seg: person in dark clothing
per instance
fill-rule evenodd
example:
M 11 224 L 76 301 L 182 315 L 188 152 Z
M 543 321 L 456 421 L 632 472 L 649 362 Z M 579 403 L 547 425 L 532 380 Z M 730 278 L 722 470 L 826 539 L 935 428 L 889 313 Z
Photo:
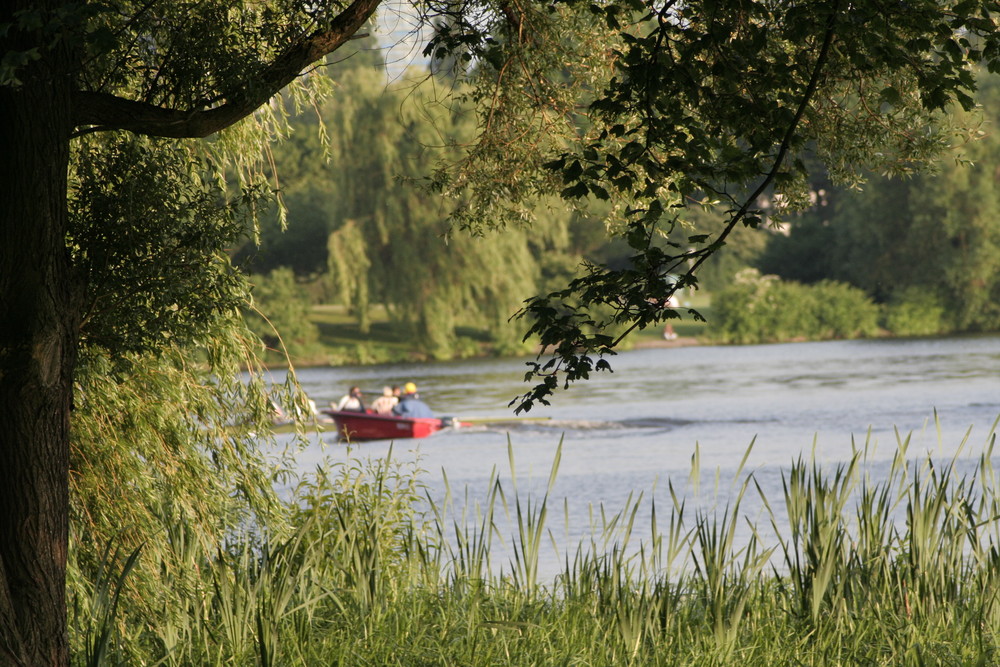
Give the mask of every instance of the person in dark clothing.
M 399 402 L 392 408 L 392 413 L 397 416 L 411 418 L 434 418 L 433 411 L 422 401 L 418 397 L 416 384 L 408 381 L 404 386 L 403 393 Z

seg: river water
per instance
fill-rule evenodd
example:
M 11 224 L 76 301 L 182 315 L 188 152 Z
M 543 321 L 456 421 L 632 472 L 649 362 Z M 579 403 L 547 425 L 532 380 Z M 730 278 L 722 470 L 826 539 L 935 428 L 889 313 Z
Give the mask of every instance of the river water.
M 395 460 L 418 462 L 430 495 L 439 503 L 445 496 L 445 477 L 454 497 L 482 501 L 496 472 L 508 493 L 512 490 L 511 459 L 520 496 L 537 499 L 544 493 L 552 464 L 561 445 L 561 460 L 551 496 L 548 524 L 556 544 L 543 549 L 540 567 L 543 577 L 557 572 L 565 553 L 592 534 L 592 519 L 602 508 L 612 513 L 624 508 L 630 495 L 644 494 L 635 525 L 649 527 L 653 498 L 660 517 L 671 504 L 667 483 L 699 508 L 723 507 L 733 484 L 751 473 L 771 501 L 781 498 L 781 475 L 797 457 L 814 457 L 827 466 L 849 461 L 855 448 L 868 447 L 867 462 L 875 471 L 895 455 L 899 438 L 909 438 L 909 456 L 966 457 L 971 462 L 983 452 L 1000 412 L 1000 335 L 930 339 L 889 339 L 744 346 L 701 346 L 628 351 L 611 358 L 614 373 L 601 373 L 554 397 L 552 406 L 539 406 L 528 414 L 531 420 L 478 425 L 392 445 Z M 338 399 L 353 383 L 375 392 L 385 385 L 416 381 L 422 397 L 438 414 L 466 418 L 511 418 L 508 402 L 524 390 L 525 360 L 506 359 L 411 365 L 322 368 L 299 370 L 301 386 L 321 406 Z M 347 448 L 327 435 L 296 454 L 301 470 L 312 471 L 319 460 L 386 456 L 391 443 L 373 442 Z M 767 522 L 760 502 L 748 500 L 742 508 L 750 520 Z M 500 544 L 493 557 L 494 570 L 504 569 L 507 547 Z M 699 484 L 692 482 L 692 462 L 697 462 Z M 744 455 L 747 459 L 739 478 L 735 477 Z

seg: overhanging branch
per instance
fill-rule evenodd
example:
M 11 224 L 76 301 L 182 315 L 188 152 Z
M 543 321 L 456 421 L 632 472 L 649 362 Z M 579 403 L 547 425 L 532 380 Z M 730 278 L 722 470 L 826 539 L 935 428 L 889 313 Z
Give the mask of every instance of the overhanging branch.
M 78 128 L 89 126 L 91 131 L 124 130 L 148 136 L 179 138 L 200 138 L 219 132 L 249 115 L 295 79 L 305 68 L 336 50 L 350 39 L 372 15 L 382 0 L 356 0 L 331 22 L 329 28 L 316 32 L 291 46 L 249 84 L 235 91 L 219 106 L 209 109 L 172 109 L 127 99 L 105 93 L 86 91 L 75 91 L 73 97 L 73 125 Z
M 771 168 L 757 188 L 745 199 L 739 209 L 735 211 L 715 241 L 713 245 L 720 247 L 736 226 L 744 220 L 759 197 L 773 182 L 790 148 L 792 140 L 807 109 L 812 102 L 829 59 L 829 54 L 836 32 L 840 1 L 832 6 L 823 35 L 823 41 L 809 80 L 790 123 L 786 128 Z M 685 272 L 685 277 L 690 277 L 714 252 L 698 253 L 695 261 Z M 640 322 L 634 322 L 611 343 L 610 347 L 615 348 L 630 334 L 640 326 Z

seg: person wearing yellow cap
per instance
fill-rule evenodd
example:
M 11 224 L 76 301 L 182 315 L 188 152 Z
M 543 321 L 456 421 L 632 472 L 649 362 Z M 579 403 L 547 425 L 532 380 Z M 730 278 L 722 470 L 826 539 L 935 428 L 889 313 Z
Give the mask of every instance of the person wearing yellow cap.
M 422 401 L 418 397 L 416 385 L 412 382 L 407 382 L 403 388 L 403 393 L 399 401 L 392 409 L 392 413 L 397 416 L 411 418 L 434 418 L 432 410 Z

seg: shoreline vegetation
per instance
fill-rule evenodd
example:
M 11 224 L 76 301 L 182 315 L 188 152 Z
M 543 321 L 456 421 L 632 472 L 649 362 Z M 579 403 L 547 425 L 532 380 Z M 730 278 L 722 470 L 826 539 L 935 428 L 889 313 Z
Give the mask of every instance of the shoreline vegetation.
M 988 326 L 962 326 L 963 319 L 940 303 L 915 292 L 895 301 L 877 303 L 862 290 L 842 282 L 797 283 L 747 268 L 735 272 L 729 284 L 711 293 L 700 291 L 679 293 L 678 317 L 670 320 L 675 336 L 665 341 L 665 321 L 634 332 L 618 346 L 618 350 L 699 345 L 752 344 L 885 337 L 931 336 L 990 331 Z M 435 329 L 432 337 L 422 336 L 384 305 L 369 305 L 361 316 L 342 305 L 312 303 L 307 286 L 295 283 L 290 271 L 272 279 L 262 278 L 265 297 L 259 305 L 263 312 L 247 314 L 251 329 L 265 342 L 265 365 L 302 367 L 438 361 L 468 358 L 529 356 L 540 351 L 528 341 L 520 341 L 516 332 L 529 326 L 521 321 L 504 321 L 502 332 L 460 323 L 460 318 L 444 317 L 451 324 Z M 625 331 L 625 325 L 618 325 L 618 330 L 606 331 L 612 337 Z
M 891 461 L 870 460 L 867 444 L 848 461 L 827 465 L 799 457 L 782 475 L 782 494 L 768 498 L 741 464 L 729 494 L 709 507 L 690 507 L 673 492 L 650 526 L 634 524 L 642 493 L 615 514 L 610 507 L 590 540 L 568 549 L 563 568 L 552 581 L 541 581 L 537 564 L 560 502 L 550 495 L 560 464 L 557 450 L 547 491 L 531 498 L 520 494 L 514 479 L 491 478 L 485 502 L 470 513 L 454 503 L 427 506 L 416 464 L 401 464 L 391 458 L 333 464 L 300 481 L 284 508 L 286 522 L 228 536 L 224 548 L 192 542 L 179 545 L 170 565 L 108 549 L 91 599 L 79 594 L 69 613 L 79 664 L 444 665 L 989 665 L 1000 659 L 1000 483 L 993 465 L 993 432 L 980 455 L 941 461 L 915 457 L 902 437 Z M 740 509 L 752 493 L 763 497 L 763 532 Z M 139 596 L 129 583 L 151 568 L 159 595 Z M 513 557 L 502 565 L 491 560 L 491 548 L 501 540 L 513 546 Z M 875 476 L 870 469 L 879 462 L 889 472 Z M 499 535 L 498 524 L 506 522 L 513 534 Z M 700 472 L 693 466 L 690 483 L 697 485 Z
M 433 361 L 426 353 L 409 344 L 402 329 L 393 327 L 381 309 L 375 310 L 368 334 L 363 332 L 344 307 L 333 305 L 317 305 L 310 310 L 309 319 L 318 329 L 317 341 L 304 345 L 285 341 L 287 356 L 273 346 L 266 349 L 265 365 L 274 368 L 286 367 L 290 359 L 292 366 L 299 368 L 334 365 L 365 365 Z M 689 346 L 703 344 L 706 324 L 694 321 L 685 315 L 685 320 L 675 320 L 674 327 L 678 338 L 666 341 L 662 336 L 662 327 L 634 333 L 621 349 L 663 348 Z M 467 358 L 497 356 L 483 339 L 482 333 L 471 330 L 460 330 L 461 342 L 457 348 L 455 358 Z M 523 350 L 524 356 L 532 353 L 531 348 L 526 346 Z
M 749 296 L 737 294 L 735 307 L 725 302 L 734 300 L 731 294 L 725 294 L 720 309 L 709 295 L 699 294 L 681 304 L 682 319 L 671 320 L 676 338 L 664 339 L 662 325 L 635 332 L 624 341 L 619 350 L 686 347 L 704 345 L 779 343 L 847 339 L 947 335 L 957 333 L 984 333 L 957 331 L 940 322 L 938 313 L 932 327 L 919 324 L 928 322 L 919 312 L 909 312 L 906 326 L 898 326 L 899 318 L 891 307 L 878 307 L 852 293 L 838 302 L 836 291 L 826 286 L 824 308 L 830 312 L 810 312 L 809 306 L 795 301 L 760 315 L 756 321 L 730 317 Z M 368 332 L 363 332 L 352 315 L 342 305 L 313 305 L 307 312 L 308 322 L 315 326 L 316 334 L 309 342 L 283 341 L 276 337 L 264 355 L 265 365 L 276 369 L 290 364 L 298 368 L 342 365 L 364 365 L 435 361 L 432 357 L 409 341 L 403 326 L 392 324 L 384 308 L 372 307 Z M 453 358 L 469 358 L 499 356 L 527 356 L 539 352 L 526 344 L 519 353 L 501 354 L 491 346 L 484 332 L 468 328 L 459 328 Z M 686 311 L 691 307 L 708 320 L 698 322 Z

